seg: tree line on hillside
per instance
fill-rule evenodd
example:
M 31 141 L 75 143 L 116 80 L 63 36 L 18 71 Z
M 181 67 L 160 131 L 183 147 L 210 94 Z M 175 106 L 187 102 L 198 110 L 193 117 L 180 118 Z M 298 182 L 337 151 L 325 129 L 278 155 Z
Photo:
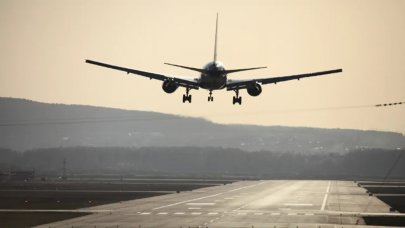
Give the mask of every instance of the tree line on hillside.
M 99 174 L 103 173 L 141 175 L 145 174 L 154 175 L 178 175 L 223 177 L 236 176 L 260 178 L 330 179 L 334 178 L 343 179 L 374 178 L 383 179 L 383 178 L 396 179 L 405 178 L 405 151 L 401 150 L 361 149 L 342 154 L 325 154 L 279 153 L 266 151 L 246 152 L 239 149 L 200 147 L 169 147 L 165 148 L 159 147 L 131 148 L 109 147 L 98 148 L 94 147 L 60 147 L 58 148 L 39 149 L 20 152 L 7 149 L 0 149 L 0 172 L 5 173 L 14 170 L 34 170 L 39 174 L 57 174 L 61 172 L 64 159 L 69 174 L 75 174 L 86 173 Z

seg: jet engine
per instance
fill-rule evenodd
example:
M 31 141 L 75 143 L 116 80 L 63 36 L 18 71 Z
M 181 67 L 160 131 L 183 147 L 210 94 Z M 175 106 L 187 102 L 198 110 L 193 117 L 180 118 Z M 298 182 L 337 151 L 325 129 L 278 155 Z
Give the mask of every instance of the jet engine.
M 253 83 L 255 84 L 252 84 L 247 87 L 247 91 L 250 96 L 257 96 L 261 94 L 262 90 L 261 85 L 257 83 Z
M 176 91 L 179 86 L 178 85 L 178 84 L 170 80 L 166 80 L 163 82 L 162 89 L 167 93 L 172 93 Z

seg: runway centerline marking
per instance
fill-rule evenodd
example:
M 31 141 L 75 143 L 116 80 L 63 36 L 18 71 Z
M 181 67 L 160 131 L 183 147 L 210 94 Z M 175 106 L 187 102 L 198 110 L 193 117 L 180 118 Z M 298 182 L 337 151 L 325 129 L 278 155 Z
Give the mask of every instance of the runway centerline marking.
M 331 182 L 330 180 L 328 183 L 328 184 L 324 198 L 322 203 L 321 210 L 322 211 L 326 210 L 325 209 L 328 196 L 330 190 Z
M 191 207 L 187 209 L 192 210 L 198 210 L 202 208 L 195 207 Z

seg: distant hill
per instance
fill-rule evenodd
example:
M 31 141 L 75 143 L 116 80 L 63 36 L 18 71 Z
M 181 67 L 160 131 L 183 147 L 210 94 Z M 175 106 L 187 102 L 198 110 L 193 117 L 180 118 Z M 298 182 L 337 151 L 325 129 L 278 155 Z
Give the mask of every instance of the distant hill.
M 171 177 L 185 177 L 192 178 L 196 177 L 223 178 L 243 178 L 247 177 L 269 179 L 352 179 L 405 179 L 405 150 L 394 150 L 366 149 L 354 150 L 345 154 L 315 154 L 293 153 L 280 153 L 267 151 L 255 152 L 248 152 L 237 149 L 205 147 L 149 147 L 137 148 L 101 147 L 59 147 L 53 148 L 30 150 L 22 153 L 6 149 L 0 149 L 0 182 L 2 173 L 6 174 L 14 170 L 34 170 L 37 175 L 53 176 L 62 174 L 63 161 L 65 161 L 68 175 L 96 175 L 104 174 L 110 177 L 123 175 Z M 7 178 L 7 174 L 2 176 Z
M 393 149 L 405 147 L 405 138 L 402 134 L 391 132 L 353 130 L 272 126 L 230 125 L 216 124 L 200 118 L 191 118 L 151 112 L 125 110 L 90 106 L 41 103 L 27 100 L 10 98 L 0 98 L 0 147 L 21 151 L 39 148 L 80 146 L 101 147 L 163 147 L 170 146 L 183 147 L 187 146 L 198 147 L 213 147 L 236 148 L 248 151 L 257 151 L 261 150 L 277 152 L 324 153 L 336 152 L 341 153 L 358 148 L 372 148 Z

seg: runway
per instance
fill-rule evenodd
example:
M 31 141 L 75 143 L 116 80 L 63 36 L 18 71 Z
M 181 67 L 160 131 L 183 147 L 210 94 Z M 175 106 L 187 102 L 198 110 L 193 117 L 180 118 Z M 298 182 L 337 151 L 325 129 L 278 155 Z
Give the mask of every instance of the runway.
M 244 181 L 226 185 L 204 188 L 192 191 L 171 194 L 81 209 L 76 211 L 95 213 L 90 215 L 39 226 L 38 227 L 168 227 L 286 227 L 338 227 L 365 226 L 362 217 L 369 216 L 404 216 L 404 214 L 391 212 L 389 206 L 375 197 L 367 194 L 365 189 L 358 187 L 356 183 L 348 181 L 305 181 L 277 180 L 273 181 Z

